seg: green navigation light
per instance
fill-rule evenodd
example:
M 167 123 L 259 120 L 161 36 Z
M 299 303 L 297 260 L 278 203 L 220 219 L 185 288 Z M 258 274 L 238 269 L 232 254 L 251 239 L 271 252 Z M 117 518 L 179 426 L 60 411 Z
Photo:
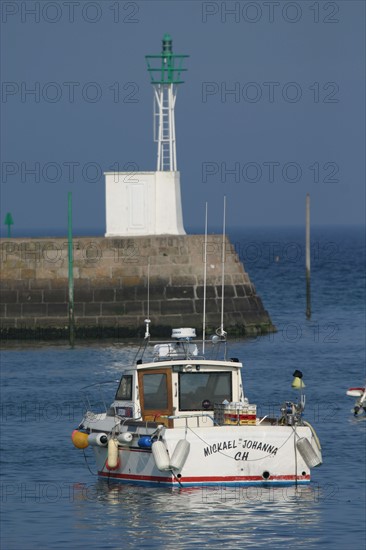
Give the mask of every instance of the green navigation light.
M 188 59 L 189 55 L 181 55 L 173 54 L 172 43 L 172 37 L 168 34 L 164 34 L 162 41 L 162 53 L 159 55 L 146 55 L 145 57 L 152 84 L 168 85 L 169 84 L 181 84 L 184 82 L 181 78 L 181 73 L 188 69 L 183 68 L 184 57 Z
M 12 237 L 11 236 L 11 225 L 15 224 L 14 223 L 12 215 L 10 212 L 8 212 L 5 217 L 4 224 L 8 226 L 8 238 Z

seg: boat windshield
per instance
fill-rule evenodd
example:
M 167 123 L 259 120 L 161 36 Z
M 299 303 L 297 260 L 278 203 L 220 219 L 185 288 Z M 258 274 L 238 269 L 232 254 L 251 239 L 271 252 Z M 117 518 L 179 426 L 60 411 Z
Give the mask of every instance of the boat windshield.
M 225 400 L 232 402 L 232 372 L 190 372 L 188 373 L 179 373 L 179 410 L 183 411 L 200 410 L 214 410 L 214 403 L 221 403 Z
M 120 382 L 115 398 L 117 400 L 132 400 L 132 375 L 123 375 Z

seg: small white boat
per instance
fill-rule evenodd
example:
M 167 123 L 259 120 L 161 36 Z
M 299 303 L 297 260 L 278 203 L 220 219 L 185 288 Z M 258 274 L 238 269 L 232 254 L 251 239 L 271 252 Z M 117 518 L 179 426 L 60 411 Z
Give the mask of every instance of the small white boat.
M 301 371 L 294 372 L 301 396 L 299 403 L 285 402 L 280 409 L 278 418 L 258 417 L 256 405 L 247 398 L 241 375 L 243 365 L 237 358 L 227 358 L 225 332 L 219 330 L 213 338 L 208 350 L 213 358 L 200 356 L 193 329 L 173 329 L 173 341 L 154 345 L 151 358 L 145 361 L 146 352 L 131 365 L 126 367 L 120 380 L 114 401 L 105 412 L 87 411 L 79 426 L 72 434 L 73 444 L 81 450 L 88 446 L 93 448 L 99 477 L 120 481 L 181 487 L 219 484 L 230 485 L 245 484 L 276 485 L 280 484 L 309 483 L 311 469 L 322 464 L 321 446 L 314 429 L 303 417 L 305 399 L 302 393 Z M 149 339 L 149 320 L 146 320 L 146 345 Z M 223 359 L 218 359 L 217 352 L 223 345 Z
M 354 388 L 349 388 L 346 393 L 348 396 L 355 397 L 357 398 L 354 405 L 353 410 L 354 416 L 357 416 L 363 413 L 363 412 L 366 413 L 366 387 L 358 387 Z

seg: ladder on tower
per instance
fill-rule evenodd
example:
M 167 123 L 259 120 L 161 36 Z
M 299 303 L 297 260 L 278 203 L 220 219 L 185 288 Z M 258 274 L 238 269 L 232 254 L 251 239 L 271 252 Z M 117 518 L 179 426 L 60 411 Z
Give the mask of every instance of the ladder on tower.
M 171 120 L 172 114 L 172 107 L 169 103 L 169 90 L 167 86 L 157 88 L 154 103 L 154 141 L 159 143 L 160 151 L 160 163 L 158 157 L 158 163 L 157 170 L 168 171 L 177 169 L 173 165 L 175 157 L 171 148 L 174 147 L 175 139 L 173 125 Z

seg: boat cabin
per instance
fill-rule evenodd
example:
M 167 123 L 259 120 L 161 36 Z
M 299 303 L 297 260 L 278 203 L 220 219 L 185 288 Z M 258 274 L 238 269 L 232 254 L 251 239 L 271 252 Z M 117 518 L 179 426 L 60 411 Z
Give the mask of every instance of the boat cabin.
M 213 426 L 215 410 L 220 404 L 237 403 L 244 403 L 244 397 L 241 376 L 241 370 L 242 364 L 235 359 L 224 361 L 206 360 L 194 359 L 180 359 L 140 364 L 123 372 L 112 407 L 116 415 L 144 422 L 152 422 L 165 425 L 167 427 L 202 426 L 206 427 Z

